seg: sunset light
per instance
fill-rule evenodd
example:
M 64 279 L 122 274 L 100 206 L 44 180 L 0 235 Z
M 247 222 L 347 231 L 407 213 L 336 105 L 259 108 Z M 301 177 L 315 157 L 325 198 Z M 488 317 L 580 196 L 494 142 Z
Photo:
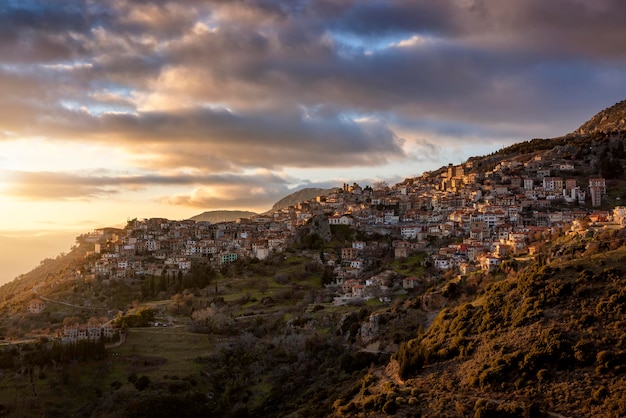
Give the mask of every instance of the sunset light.
M 282 196 L 306 187 L 333 187 L 349 181 L 370 184 L 378 180 L 397 181 L 531 137 L 564 135 L 599 108 L 619 100 L 626 90 L 622 19 L 616 2 L 577 1 L 577 7 L 565 8 L 562 2 L 488 2 L 484 10 L 470 2 L 439 1 L 285 2 L 131 2 L 73 2 L 8 1 L 1 9 L 0 68 L 0 237 L 4 231 L 72 230 L 123 224 L 127 218 L 157 216 L 184 219 L 208 209 L 266 210 Z M 0 257 L 7 257 L 11 246 L 4 246 Z
M 626 0 L 0 0 L 0 417 L 257 417 L 262 418 L 465 417 L 626 417 L 626 12 Z

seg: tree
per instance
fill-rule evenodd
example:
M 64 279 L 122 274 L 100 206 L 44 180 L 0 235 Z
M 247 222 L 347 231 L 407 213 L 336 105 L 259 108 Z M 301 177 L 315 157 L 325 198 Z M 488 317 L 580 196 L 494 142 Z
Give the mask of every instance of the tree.
M 373 189 L 377 191 L 384 191 L 389 189 L 389 186 L 387 182 L 385 181 L 378 181 L 373 184 Z
M 74 316 L 72 317 L 65 317 L 63 321 L 63 325 L 66 326 L 78 325 L 81 321 L 79 317 Z
M 180 314 L 181 305 L 183 300 L 183 298 L 182 294 L 178 293 L 177 293 L 171 297 L 174 302 L 176 307 L 176 313 L 179 314 Z
M 134 384 L 135 388 L 140 391 L 142 391 L 146 389 L 150 386 L 151 382 L 150 378 L 148 376 L 144 375 L 140 377 L 134 382 Z

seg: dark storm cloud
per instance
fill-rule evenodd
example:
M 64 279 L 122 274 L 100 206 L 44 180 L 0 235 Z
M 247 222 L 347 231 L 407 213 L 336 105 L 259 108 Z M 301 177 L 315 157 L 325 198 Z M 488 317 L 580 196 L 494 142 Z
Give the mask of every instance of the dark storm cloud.
M 448 16 L 451 11 L 449 2 L 444 1 L 436 2 L 420 2 L 409 0 L 398 0 L 390 1 L 379 0 L 375 1 L 361 1 L 345 2 L 342 8 L 335 1 L 333 7 L 328 7 L 328 1 L 318 5 L 314 2 L 311 6 L 313 10 L 319 13 L 318 18 L 328 17 L 328 27 L 342 31 L 351 32 L 368 37 L 372 37 L 398 34 L 402 35 L 419 32 L 424 33 L 439 33 L 451 30 L 451 22 Z
M 474 0 L 474 12 L 470 12 L 463 21 L 464 34 L 485 35 L 492 36 L 496 42 L 500 36 L 502 42 L 515 42 L 510 46 L 516 49 L 522 47 L 558 56 L 571 55 L 612 60 L 624 60 L 626 53 L 623 40 L 626 36 L 626 29 L 623 24 L 626 13 L 626 4 L 619 0 L 559 0 L 549 1 L 537 0 L 506 2 L 491 0 Z
M 0 56 L 3 63 L 11 62 L 28 63 L 59 60 L 76 58 L 86 52 L 82 44 L 72 35 L 88 32 L 93 25 L 108 20 L 110 16 L 106 9 L 94 6 L 91 2 L 77 0 L 59 2 L 17 1 L 6 1 L 0 8 Z
M 302 167 L 312 167 L 320 165 L 337 166 L 368 164 L 382 164 L 390 158 L 402 157 L 404 153 L 402 148 L 403 140 L 382 124 L 375 122 L 357 123 L 341 115 L 314 115 L 310 117 L 298 111 L 288 115 L 236 114 L 223 110 L 203 110 L 169 113 L 149 112 L 138 115 L 126 114 L 108 114 L 96 116 L 80 111 L 59 111 L 55 117 L 41 122 L 41 131 L 54 132 L 63 137 L 80 139 L 91 138 L 122 146 L 139 152 L 149 149 L 158 150 L 159 156 L 153 163 L 163 167 L 189 166 L 206 168 L 206 162 L 215 158 L 225 161 L 218 165 L 222 168 L 253 167 L 278 168 L 285 165 L 296 165 Z

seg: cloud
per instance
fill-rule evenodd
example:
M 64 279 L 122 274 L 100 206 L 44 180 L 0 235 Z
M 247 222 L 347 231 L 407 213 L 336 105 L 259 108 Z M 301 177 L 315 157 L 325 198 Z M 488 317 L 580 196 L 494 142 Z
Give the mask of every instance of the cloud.
M 51 172 L 29 172 L 0 170 L 0 177 L 11 178 L 11 185 L 3 195 L 29 201 L 86 201 L 101 198 L 110 198 L 125 191 L 135 191 L 157 186 L 164 190 L 171 191 L 171 194 L 156 197 L 154 202 L 172 205 L 214 209 L 238 207 L 251 208 L 261 211 L 269 209 L 275 202 L 289 194 L 306 187 L 326 188 L 337 187 L 338 183 L 333 181 L 315 182 L 291 177 L 283 173 L 264 170 L 246 173 L 209 173 L 205 172 L 161 174 L 149 173 L 130 175 L 106 171 L 79 174 Z M 381 180 L 375 178 L 355 179 L 346 179 L 365 185 Z M 394 177 L 399 182 L 402 177 Z M 431 143 L 424 147 L 433 147 Z
M 269 208 L 275 202 L 289 193 L 289 189 L 282 187 L 277 188 L 273 187 L 261 187 L 253 188 L 242 185 L 227 185 L 223 186 L 200 187 L 187 194 L 179 194 L 169 197 L 163 197 L 161 201 L 169 204 L 202 208 L 222 208 L 237 207 L 260 208 Z
M 217 190 L 225 190 L 231 187 L 246 191 L 246 195 L 263 194 L 265 190 L 275 189 L 286 190 L 289 185 L 297 184 L 298 180 L 282 175 L 266 171 L 258 171 L 252 174 L 204 173 L 176 173 L 165 175 L 154 173 L 135 174 L 131 175 L 106 171 L 87 174 L 81 174 L 57 172 L 31 172 L 4 170 L 0 172 L 1 177 L 10 179 L 10 185 L 4 194 L 28 200 L 81 200 L 121 193 L 121 189 L 138 190 L 151 186 L 178 187 L 197 186 L 201 189 L 203 184 L 209 184 Z
M 626 54 L 619 40 L 626 35 L 623 20 L 626 16 L 626 5 L 618 0 L 558 0 L 547 2 L 539 0 L 508 2 L 499 2 L 495 0 L 472 1 L 475 7 L 468 9 L 463 20 L 463 35 L 469 37 L 480 38 L 493 44 L 531 50 L 556 56 L 576 56 L 596 59 L 624 61 Z
M 2 176 L 10 179 L 10 185 L 4 191 L 5 195 L 27 200 L 83 200 L 98 196 L 102 196 L 114 194 L 118 192 L 114 187 L 120 180 L 110 180 L 100 177 L 85 177 L 68 173 L 46 172 L 29 172 L 4 170 L 0 172 Z
M 174 113 L 148 112 L 137 115 L 112 113 L 93 115 L 83 111 L 62 110 L 53 118 L 48 118 L 40 123 L 39 128 L 43 131 L 54 132 L 65 138 L 86 139 L 115 145 L 132 150 L 138 155 L 145 152 L 154 154 L 154 165 L 168 168 L 185 164 L 198 168 L 205 168 L 211 161 L 222 168 L 233 167 L 261 167 L 274 168 L 278 166 L 350 166 L 368 164 L 383 164 L 394 158 L 403 158 L 402 140 L 382 122 L 359 122 L 352 119 L 351 115 L 312 115 L 301 112 L 287 115 L 267 115 L 260 113 L 235 113 L 224 110 L 199 109 Z
M 442 148 L 469 142 L 492 144 L 569 133 L 598 110 L 622 99 L 626 86 L 626 54 L 621 41 L 626 35 L 626 4 L 617 0 L 558 0 L 552 1 L 440 0 L 296 1 L 261 0 L 249 2 L 195 1 L 182 3 L 167 0 L 98 2 L 74 0 L 52 5 L 43 1 L 10 2 L 0 9 L 0 139 L 38 137 L 111 146 L 132 154 L 130 171 L 142 173 L 137 177 L 121 175 L 101 176 L 50 173 L 22 174 L 14 195 L 53 198 L 90 198 L 118 193 L 119 188 L 172 184 L 194 187 L 195 192 L 183 192 L 171 202 L 193 204 L 210 198 L 207 190 L 226 197 L 223 179 L 234 182 L 250 170 L 262 168 L 276 172 L 290 168 L 381 166 L 413 159 L 436 159 Z M 264 189 L 263 196 L 273 196 L 289 187 L 276 181 L 277 189 Z M 168 173 L 190 171 L 204 174 L 188 177 Z

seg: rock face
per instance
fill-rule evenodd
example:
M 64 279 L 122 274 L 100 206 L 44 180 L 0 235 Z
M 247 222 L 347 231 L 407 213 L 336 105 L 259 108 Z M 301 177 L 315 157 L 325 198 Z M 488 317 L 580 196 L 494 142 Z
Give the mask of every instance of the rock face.
M 577 129 L 574 133 L 583 135 L 597 133 L 606 133 L 626 130 L 626 99 L 608 108 L 601 111 Z
M 308 235 L 316 234 L 326 243 L 330 241 L 332 237 L 329 222 L 327 217 L 322 215 L 317 215 L 310 219 L 307 225 L 300 227 L 296 232 L 296 242 L 301 243 L 304 237 Z
M 368 343 L 376 339 L 379 333 L 381 321 L 381 314 L 373 314 L 369 316 L 368 320 L 361 324 L 360 333 L 361 338 L 364 343 Z
M 439 310 L 447 306 L 448 306 L 448 299 L 438 292 L 434 292 L 423 295 L 422 302 L 422 308 L 426 311 L 432 311 Z

